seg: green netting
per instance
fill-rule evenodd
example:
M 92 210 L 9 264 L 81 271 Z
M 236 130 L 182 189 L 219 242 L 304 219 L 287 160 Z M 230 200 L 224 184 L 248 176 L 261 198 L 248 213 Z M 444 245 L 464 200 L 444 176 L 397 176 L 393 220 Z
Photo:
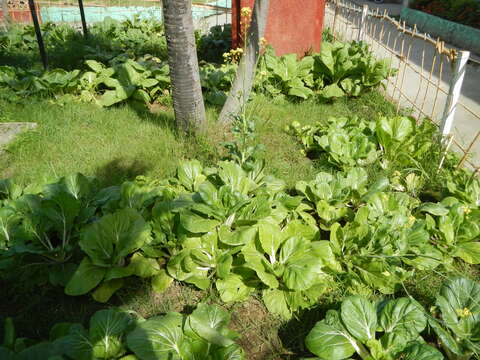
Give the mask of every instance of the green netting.
M 101 22 L 107 17 L 119 20 L 133 19 L 134 15 L 143 19 L 148 18 L 155 18 L 160 19 L 162 10 L 160 5 L 148 6 L 87 6 L 84 7 L 86 17 L 88 23 Z M 67 23 L 80 23 L 80 12 L 78 6 L 41 6 L 40 11 L 42 22 Z M 192 11 L 194 19 L 198 19 L 219 14 L 214 8 L 193 4 Z M 231 8 L 231 0 L 216 0 L 218 1 L 208 2 L 209 5 L 228 8 Z
M 462 49 L 471 51 L 480 54 L 480 30 L 464 25 L 443 19 L 420 11 L 406 8 L 401 11 L 401 19 L 405 21 L 408 25 L 412 26 L 416 24 L 419 31 L 425 32 L 435 38 L 438 37 L 442 40 L 458 47 Z

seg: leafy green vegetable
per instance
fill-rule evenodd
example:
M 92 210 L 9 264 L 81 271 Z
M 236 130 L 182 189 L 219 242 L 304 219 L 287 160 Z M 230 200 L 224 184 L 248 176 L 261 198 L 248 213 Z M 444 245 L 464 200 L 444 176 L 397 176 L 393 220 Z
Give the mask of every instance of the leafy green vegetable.
M 186 360 L 197 359 L 244 359 L 244 353 L 241 347 L 234 342 L 239 336 L 228 328 L 230 318 L 228 313 L 223 309 L 214 305 L 208 305 L 200 303 L 190 316 L 172 312 L 146 320 L 141 318 L 134 318 L 129 314 L 116 309 L 101 310 L 96 312 L 90 319 L 89 328 L 85 329 L 81 324 L 69 323 L 58 323 L 51 328 L 49 341 L 39 342 L 28 340 L 27 344 L 20 345 L 24 338 L 13 339 L 17 346 L 0 346 L 0 355 L 2 360 L 27 359 L 58 359 L 81 360 L 96 359 L 113 360 L 120 359 L 127 360 L 134 359 L 143 360 L 176 359 Z
M 368 89 L 380 85 L 383 80 L 394 74 L 394 71 L 386 60 L 377 61 L 369 50 L 366 43 L 353 41 L 348 43 L 337 42 L 331 43 L 324 40 L 320 53 L 304 57 L 297 61 L 297 54 L 289 54 L 279 57 L 275 56 L 272 48 L 268 48 L 260 60 L 256 83 L 256 91 L 268 94 L 277 99 L 283 97 L 298 99 L 306 99 L 316 96 L 329 100 L 346 96 L 358 96 Z
M 324 157 L 326 162 L 341 169 L 346 169 L 357 166 L 364 166 L 373 163 L 377 158 L 377 148 L 374 133 L 374 122 L 366 122 L 354 117 L 350 118 L 330 118 L 324 123 L 318 123 L 313 126 L 306 126 L 302 127 L 297 123 L 293 123 L 289 130 L 294 136 L 298 137 L 302 144 L 306 153 L 313 157 L 319 156 Z
M 418 210 L 425 214 L 425 218 L 429 228 L 436 242 L 441 244 L 438 248 L 451 256 L 460 258 L 464 261 L 471 264 L 480 264 L 480 242 L 477 240 L 480 235 L 480 211 L 476 207 L 464 203 L 453 197 L 447 197 L 439 203 L 425 203 L 420 206 Z
M 303 237 L 299 234 L 295 236 L 291 236 L 290 226 L 299 231 L 303 225 L 297 226 L 297 222 L 291 222 L 282 230 L 278 225 L 265 222 L 258 224 L 258 236 L 252 239 L 242 248 L 241 252 L 245 261 L 245 267 L 254 270 L 258 278 L 268 290 L 263 291 L 264 302 L 269 310 L 286 318 L 290 317 L 292 312 L 311 306 L 323 292 L 328 282 L 328 276 L 322 271 L 323 263 L 323 252 L 315 250 L 314 245 L 309 238 Z M 280 303 L 285 306 L 279 307 Z
M 239 346 L 234 343 L 237 335 L 227 328 L 230 316 L 222 309 L 213 305 L 199 304 L 192 314 L 187 317 L 177 313 L 169 313 L 163 316 L 155 317 L 139 324 L 127 337 L 127 345 L 141 360 L 174 359 L 194 359 L 198 358 L 213 359 L 221 359 L 224 353 L 230 353 L 230 358 L 240 359 L 244 358 L 243 352 Z
M 363 359 L 386 359 L 413 358 L 417 356 L 428 359 L 443 359 L 443 355 L 434 348 L 426 344 L 419 334 L 425 329 L 427 322 L 423 308 L 416 301 L 406 298 L 401 298 L 375 304 L 360 296 L 353 296 L 344 300 L 339 311 L 329 310 L 324 320 L 318 322 L 305 339 L 306 346 L 314 354 L 323 359 L 336 360 L 347 359 L 356 353 Z
M 429 323 L 439 338 L 442 346 L 445 350 L 449 359 L 468 359 L 478 357 L 480 351 L 480 284 L 471 280 L 464 278 L 456 277 L 450 279 L 444 283 L 437 297 L 436 303 L 440 314 L 440 319 L 430 318 Z
M 151 229 L 138 212 L 130 208 L 125 208 L 112 214 L 106 215 L 99 221 L 88 226 L 83 233 L 79 243 L 86 256 L 65 288 L 65 292 L 69 295 L 81 295 L 87 293 L 102 282 L 121 278 L 133 275 L 148 277 L 155 275 L 159 270 L 155 260 L 150 261 L 139 253 L 135 253 L 145 244 L 151 241 Z M 110 291 L 106 297 L 99 297 L 106 301 L 115 291 Z M 128 264 L 126 258 L 133 253 Z M 114 290 L 118 289 L 120 285 L 115 285 Z

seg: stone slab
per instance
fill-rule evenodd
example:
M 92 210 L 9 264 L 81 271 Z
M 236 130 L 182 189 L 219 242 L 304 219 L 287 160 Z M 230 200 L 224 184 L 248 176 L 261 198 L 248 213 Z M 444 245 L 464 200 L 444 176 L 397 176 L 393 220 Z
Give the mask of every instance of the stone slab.
M 15 137 L 20 133 L 27 130 L 35 129 L 38 125 L 36 123 L 22 122 L 9 122 L 7 123 L 0 123 L 0 149 L 4 148 L 7 144 L 14 140 Z

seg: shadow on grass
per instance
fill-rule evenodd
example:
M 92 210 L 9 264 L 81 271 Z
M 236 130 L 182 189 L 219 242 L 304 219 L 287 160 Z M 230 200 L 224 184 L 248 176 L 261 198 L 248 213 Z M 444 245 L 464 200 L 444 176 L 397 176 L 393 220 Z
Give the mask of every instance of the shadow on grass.
M 140 175 L 144 175 L 148 170 L 152 168 L 152 165 L 142 159 L 130 159 L 116 158 L 99 167 L 95 171 L 95 175 L 102 185 L 105 186 L 118 185 L 125 181 L 131 180 Z
M 128 106 L 143 120 L 159 126 L 171 130 L 177 137 L 178 134 L 173 111 L 173 107 L 166 106 L 156 103 L 146 106 L 143 104 L 139 104 L 135 102 L 129 102 Z

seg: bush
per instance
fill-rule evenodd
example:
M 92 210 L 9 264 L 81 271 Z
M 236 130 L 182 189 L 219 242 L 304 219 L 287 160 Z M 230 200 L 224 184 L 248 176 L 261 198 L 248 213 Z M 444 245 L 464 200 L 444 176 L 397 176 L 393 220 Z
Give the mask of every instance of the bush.
M 199 59 L 208 62 L 223 63 L 223 54 L 227 52 L 231 49 L 232 30 L 230 24 L 222 26 L 218 25 L 211 28 L 208 34 L 201 36 L 197 45 L 198 51 L 198 55 Z
M 480 2 L 476 0 L 416 0 L 411 4 L 411 8 L 419 10 L 452 21 L 480 29 Z

